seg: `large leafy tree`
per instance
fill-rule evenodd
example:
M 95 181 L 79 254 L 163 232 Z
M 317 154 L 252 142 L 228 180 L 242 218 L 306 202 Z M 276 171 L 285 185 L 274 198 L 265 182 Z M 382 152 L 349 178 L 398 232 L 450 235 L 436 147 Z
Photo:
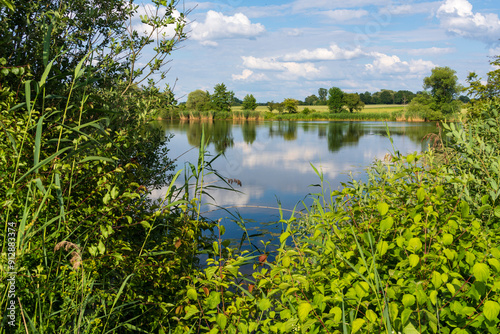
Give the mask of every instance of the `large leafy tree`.
M 305 101 L 305 105 L 316 105 L 320 100 L 317 96 L 313 94 L 305 98 L 304 103 Z
M 248 94 L 244 97 L 242 105 L 244 110 L 255 110 L 257 107 L 257 105 L 255 97 L 252 94 L 248 95 Z
M 342 90 L 337 87 L 333 87 L 329 89 L 328 93 L 328 97 L 327 104 L 330 111 L 331 112 L 337 112 L 335 113 L 341 112 L 344 104 L 344 102 L 343 98 L 344 94 Z
M 209 107 L 210 103 L 210 96 L 208 92 L 201 90 L 196 90 L 188 94 L 186 105 L 187 108 L 193 110 L 201 111 L 205 110 Z
M 298 111 L 297 110 L 299 102 L 298 100 L 290 98 L 288 98 L 283 101 L 283 106 L 285 110 L 290 113 L 294 113 Z
M 354 111 L 359 111 L 363 109 L 365 105 L 361 100 L 359 94 L 355 93 L 345 93 L 343 99 L 344 103 L 351 113 Z
M 224 83 L 214 85 L 214 92 L 211 97 L 212 108 L 217 111 L 230 111 L 234 98 L 234 92 L 228 90 Z
M 424 78 L 424 89 L 430 89 L 431 94 L 434 100 L 438 107 L 447 104 L 451 103 L 457 96 L 457 95 L 462 89 L 458 82 L 458 78 L 455 71 L 448 67 L 437 67 L 431 70 L 433 71 L 429 77 Z
M 319 102 L 320 104 L 324 105 L 326 104 L 328 92 L 327 89 L 323 88 L 319 88 L 318 90 L 318 94 Z

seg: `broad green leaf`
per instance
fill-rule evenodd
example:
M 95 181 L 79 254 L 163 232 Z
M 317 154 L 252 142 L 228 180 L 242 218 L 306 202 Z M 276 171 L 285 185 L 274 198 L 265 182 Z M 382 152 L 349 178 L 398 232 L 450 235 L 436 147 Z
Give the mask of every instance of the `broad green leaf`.
M 198 297 L 196 290 L 193 288 L 189 288 L 187 291 L 187 296 L 190 300 L 195 301 L 199 298 Z
M 352 323 L 352 329 L 351 334 L 357 333 L 362 327 L 365 323 L 365 320 L 360 318 L 356 318 Z
M 301 322 L 304 322 L 308 315 L 311 310 L 312 310 L 312 306 L 308 303 L 306 302 L 302 302 L 298 307 L 298 316 Z
M 415 253 L 415 252 L 419 251 L 422 247 L 422 243 L 419 238 L 411 238 L 408 243 L 407 249 L 411 252 Z
M 403 330 L 403 334 L 421 334 L 410 322 Z
M 388 248 L 389 246 L 387 242 L 383 240 L 377 244 L 377 250 L 380 256 L 382 256 L 387 253 Z
M 362 298 L 368 295 L 369 289 L 369 284 L 365 282 L 359 282 L 359 283 L 355 285 L 355 289 L 356 293 L 359 298 Z
M 419 264 L 420 260 L 419 256 L 415 254 L 411 254 L 409 257 L 409 262 L 411 266 L 411 267 L 415 267 Z
M 224 330 L 227 324 L 227 318 L 223 313 L 219 313 L 217 316 L 216 321 L 219 326 L 222 330 Z
M 447 282 L 446 286 L 448 290 L 449 290 L 452 295 L 454 295 L 456 291 L 455 287 L 452 284 L 448 283 Z
M 105 246 L 103 242 L 101 241 L 103 240 L 100 240 L 97 247 L 98 249 L 100 254 L 103 255 L 105 252 Z
M 439 272 L 435 271 L 433 271 L 431 275 L 431 281 L 436 289 L 437 289 L 442 285 L 442 281 L 441 274 Z
M 329 312 L 334 314 L 334 322 L 339 323 L 341 321 L 342 317 L 342 309 L 341 309 L 337 306 L 336 306 L 330 310 L 331 311 Z
M 416 194 L 417 194 L 418 201 L 420 202 L 424 201 L 426 195 L 426 191 L 422 188 L 420 188 L 418 189 Z
M 484 316 L 489 320 L 495 320 L 497 319 L 500 312 L 500 306 L 497 302 L 489 300 L 485 302 L 483 312 Z
M 381 221 L 380 227 L 382 232 L 387 230 L 391 228 L 393 226 L 393 222 L 394 222 L 392 217 L 388 217 Z
M 209 308 L 210 309 L 214 309 L 219 305 L 221 301 L 220 297 L 220 293 L 215 291 L 211 291 L 208 298 L 205 300 Z
M 451 234 L 445 233 L 442 238 L 444 245 L 448 246 L 449 245 L 453 243 L 453 236 Z
M 378 317 L 377 316 L 377 315 L 373 310 L 369 309 L 366 312 L 366 317 L 369 321 L 373 323 L 377 322 Z
M 481 282 L 486 282 L 490 275 L 490 270 L 488 265 L 484 263 L 477 263 L 472 267 L 472 272 L 476 279 L 477 280 Z
M 407 309 L 404 310 L 401 315 L 401 321 L 403 325 L 404 326 L 408 321 L 413 311 L 412 310 L 407 308 Z
M 403 305 L 407 308 L 411 307 L 415 302 L 415 298 L 414 296 L 409 294 L 405 294 L 403 297 L 402 301 Z
M 258 304 L 258 306 L 261 311 L 265 311 L 271 307 L 271 303 L 269 299 L 267 298 L 263 298 Z
M 198 308 L 194 305 L 187 305 L 185 309 L 186 313 L 185 317 L 183 318 L 187 320 L 188 319 L 195 314 L 199 312 Z
M 384 216 L 388 211 L 389 207 L 387 203 L 383 202 L 379 202 L 377 205 L 378 210 L 381 215 Z
M 289 267 L 291 262 L 290 257 L 288 256 L 284 256 L 282 259 L 282 265 L 285 267 Z
M 469 204 L 467 202 L 463 201 L 460 203 L 461 213 L 461 217 L 464 218 L 468 217 L 469 215 Z
M 286 231 L 287 232 L 282 233 L 280 237 L 280 243 L 284 243 L 289 236 L 290 236 L 290 232 Z
M 247 324 L 243 323 L 244 322 L 239 322 L 237 327 L 240 333 L 241 331 L 241 334 L 247 334 L 248 332 L 248 328 Z

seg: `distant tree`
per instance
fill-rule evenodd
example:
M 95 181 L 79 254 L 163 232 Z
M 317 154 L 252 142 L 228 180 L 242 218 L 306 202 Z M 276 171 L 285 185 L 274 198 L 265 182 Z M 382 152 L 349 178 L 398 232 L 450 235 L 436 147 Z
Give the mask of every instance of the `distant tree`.
M 343 97 L 343 101 L 345 105 L 349 110 L 352 114 L 353 111 L 359 111 L 363 109 L 365 105 L 361 100 L 359 94 L 355 93 L 345 93 Z
M 276 103 L 273 101 L 271 101 L 267 103 L 267 105 L 269 112 L 272 112 L 275 108 L 276 110 Z
M 372 104 L 380 104 L 382 103 L 380 98 L 381 92 L 376 92 L 372 94 Z
M 274 104 L 276 109 L 277 109 L 279 113 L 282 113 L 284 110 L 284 104 L 282 103 L 276 103 Z
M 413 92 L 406 90 L 400 90 L 394 94 L 394 103 L 397 104 L 401 104 L 405 105 L 411 102 L 414 97 L 416 96 Z
M 210 101 L 210 97 L 208 92 L 201 90 L 197 90 L 188 94 L 188 96 L 186 104 L 187 109 L 201 111 L 205 110 L 209 107 Z
M 240 98 L 234 97 L 233 96 L 232 106 L 241 106 L 242 104 L 242 100 L 238 99 Z
M 442 109 L 444 113 L 450 113 L 454 108 L 450 105 L 457 95 L 462 89 L 458 82 L 458 78 L 455 71 L 448 67 L 437 67 L 432 70 L 432 74 L 428 77 L 424 78 L 424 89 L 429 89 L 436 105 L 436 108 Z
M 232 103 L 234 98 L 234 94 L 232 91 L 228 91 L 224 83 L 219 84 L 215 85 L 213 95 L 211 95 L 211 102 L 213 110 L 222 111 L 230 111 Z
M 360 96 L 361 101 L 366 104 L 372 104 L 372 96 L 370 92 L 366 91 L 365 93 L 361 93 Z
M 294 113 L 297 112 L 297 108 L 299 103 L 299 101 L 295 99 L 287 98 L 282 103 L 285 110 L 290 113 Z
M 462 95 L 458 97 L 458 100 L 462 102 L 463 103 L 468 103 L 472 100 L 467 96 Z
M 315 95 L 314 94 L 305 98 L 305 105 L 311 105 L 309 106 L 315 105 L 319 102 L 319 98 Z
M 323 88 L 319 88 L 318 90 L 318 94 L 319 102 L 318 104 L 322 105 L 326 105 L 328 92 L 327 89 Z
M 343 105 L 344 105 L 343 98 L 344 93 L 343 92 L 340 88 L 336 87 L 333 87 L 329 89 L 328 93 L 328 97 L 327 104 L 330 111 L 330 112 L 334 112 L 337 113 L 342 111 Z
M 380 103 L 383 104 L 394 104 L 394 92 L 390 90 L 382 90 L 380 94 Z
M 255 97 L 251 94 L 249 95 L 247 94 L 244 98 L 242 104 L 244 110 L 255 110 L 257 107 L 257 105 Z

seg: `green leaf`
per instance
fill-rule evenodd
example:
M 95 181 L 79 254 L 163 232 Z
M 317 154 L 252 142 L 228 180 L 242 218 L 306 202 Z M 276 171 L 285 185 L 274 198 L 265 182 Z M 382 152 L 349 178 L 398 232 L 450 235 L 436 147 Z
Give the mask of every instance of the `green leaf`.
M 193 288 L 189 288 L 187 291 L 187 296 L 190 300 L 195 301 L 199 298 L 198 297 L 196 290 Z
M 388 212 L 389 206 L 384 202 L 379 202 L 377 206 L 379 212 L 383 217 Z
M 290 232 L 286 231 L 287 232 L 282 233 L 280 237 L 280 243 L 284 243 L 289 236 L 290 236 Z
M 382 256 L 387 253 L 388 247 L 389 247 L 387 242 L 383 240 L 377 244 L 377 251 L 378 251 L 380 256 Z
M 442 238 L 443 242 L 443 244 L 447 246 L 453 243 L 453 236 L 451 234 L 445 233 Z
M 352 323 L 352 329 L 351 334 L 357 333 L 362 327 L 365 323 L 365 320 L 360 318 L 356 318 Z
M 227 324 L 227 318 L 223 313 L 219 313 L 217 316 L 216 321 L 219 326 L 222 330 L 224 330 Z
M 449 290 L 452 295 L 454 295 L 456 291 L 455 288 L 452 284 L 448 283 L 447 282 L 446 286 L 448 290 Z
M 369 321 L 373 323 L 377 322 L 378 317 L 377 316 L 375 312 L 373 310 L 369 309 L 366 312 L 366 317 Z
M 405 309 L 402 313 L 401 315 L 401 319 L 402 325 L 405 325 L 408 321 L 413 311 L 410 309 Z
M 485 302 L 484 306 L 483 313 L 486 318 L 487 319 L 491 321 L 496 320 L 500 312 L 500 306 L 497 302 L 489 300 Z
M 304 322 L 307 317 L 309 313 L 312 309 L 312 307 L 309 303 L 305 302 L 303 303 L 301 303 L 298 307 L 298 315 L 301 322 Z
M 419 256 L 415 254 L 411 254 L 409 257 L 409 262 L 411 266 L 411 267 L 415 267 L 419 264 L 420 260 Z
M 393 222 L 394 222 L 392 217 L 388 217 L 381 221 L 380 227 L 382 232 L 383 232 L 389 229 L 393 226 Z
M 411 238 L 408 243 L 407 249 L 411 252 L 415 253 L 415 252 L 419 251 L 422 247 L 422 243 L 419 238 Z
M 188 319 L 195 314 L 199 312 L 198 308 L 194 305 L 187 305 L 185 309 L 186 313 L 185 317 L 183 318 L 187 320 Z
M 248 327 L 245 323 L 241 322 L 239 322 L 237 327 L 240 333 L 241 332 L 243 334 L 247 334 L 248 332 Z
M 270 308 L 272 304 L 268 298 L 263 298 L 258 304 L 258 306 L 261 311 L 265 311 Z
M 214 309 L 219 305 L 221 301 L 220 297 L 220 293 L 215 291 L 211 291 L 208 298 L 205 300 L 209 309 Z
M 407 308 L 411 307 L 415 302 L 415 298 L 414 296 L 409 294 L 405 294 L 403 297 L 402 301 L 403 305 Z
M 417 194 L 418 201 L 420 202 L 424 201 L 426 196 L 426 191 L 422 188 L 420 188 L 418 189 L 416 194 Z
M 103 240 L 100 240 L 98 245 L 97 248 L 100 254 L 103 255 L 105 252 L 105 246 L 103 242 L 101 241 Z
M 403 330 L 403 334 L 420 334 L 420 333 L 410 322 Z
M 441 274 L 439 272 L 435 271 L 433 271 L 431 275 L 431 281 L 436 289 L 437 289 L 442 285 L 442 281 Z
M 469 215 L 469 206 L 467 202 L 463 201 L 460 203 L 461 213 L 461 217 L 463 218 L 467 218 Z
M 490 275 L 490 270 L 488 265 L 484 263 L 477 263 L 473 266 L 472 271 L 472 273 L 478 281 L 483 282 L 487 281 Z

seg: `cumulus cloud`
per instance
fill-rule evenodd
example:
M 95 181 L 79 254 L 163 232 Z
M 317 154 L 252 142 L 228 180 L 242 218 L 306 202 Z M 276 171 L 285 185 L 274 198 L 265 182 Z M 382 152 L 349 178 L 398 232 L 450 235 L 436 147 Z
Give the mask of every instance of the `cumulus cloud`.
M 274 58 L 259 58 L 251 56 L 243 56 L 243 65 L 249 69 L 265 70 L 272 71 L 277 71 L 281 72 L 286 77 L 301 77 L 308 78 L 319 74 L 320 70 L 311 63 L 303 63 L 293 62 L 279 61 Z
M 392 5 L 386 8 L 381 10 L 382 13 L 389 13 L 393 15 L 405 15 L 426 14 L 426 13 L 430 14 L 434 14 L 438 8 L 440 3 L 435 1 L 433 2 L 426 2 L 406 4 L 396 5 Z
M 437 16 L 440 20 L 443 28 L 450 32 L 463 37 L 482 40 L 489 43 L 497 43 L 500 35 L 500 20 L 497 14 L 489 13 L 484 14 L 478 13 L 474 13 L 472 4 L 465 0 L 447 0 L 438 8 Z
M 387 74 L 422 74 L 428 72 L 436 66 L 432 61 L 427 61 L 420 59 L 418 60 L 402 61 L 398 56 L 394 55 L 390 56 L 382 53 L 377 52 L 373 52 L 371 55 L 376 59 L 370 64 L 366 64 L 365 67 L 367 71 L 372 73 Z
M 354 10 L 344 9 L 340 9 L 338 10 L 334 10 L 324 11 L 320 12 L 335 21 L 334 23 L 338 23 L 351 20 L 354 19 L 359 19 L 369 14 L 369 12 L 365 10 Z
M 225 16 L 224 14 L 211 10 L 207 12 L 205 20 L 203 23 L 193 22 L 191 26 L 192 30 L 191 39 L 199 41 L 204 45 L 210 45 L 214 46 L 218 44 L 215 40 L 225 39 L 244 38 L 252 39 L 258 36 L 265 32 L 265 27 L 259 23 L 251 23 L 247 16 L 241 13 L 238 13 L 232 16 Z
M 232 79 L 238 81 L 258 81 L 265 80 L 267 79 L 266 75 L 262 73 L 256 74 L 252 71 L 248 69 L 244 69 L 242 73 L 240 74 L 232 74 Z
M 319 48 L 312 50 L 304 49 L 296 53 L 287 54 L 283 56 L 283 60 L 288 61 L 311 61 L 334 60 L 346 60 L 356 58 L 366 54 L 358 47 L 353 50 L 342 49 L 337 44 L 332 44 L 329 49 L 323 48 Z

